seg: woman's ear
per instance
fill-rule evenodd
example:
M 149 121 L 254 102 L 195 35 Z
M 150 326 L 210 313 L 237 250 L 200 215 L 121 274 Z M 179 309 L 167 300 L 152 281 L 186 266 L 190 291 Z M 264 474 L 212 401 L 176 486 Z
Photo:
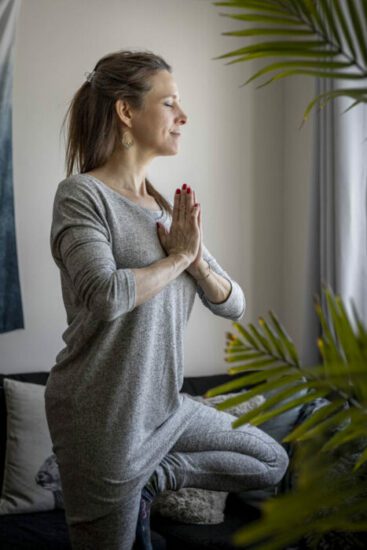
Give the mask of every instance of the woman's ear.
M 119 118 L 124 124 L 130 128 L 132 127 L 132 109 L 127 101 L 125 100 L 118 99 L 115 103 L 115 109 L 117 114 Z

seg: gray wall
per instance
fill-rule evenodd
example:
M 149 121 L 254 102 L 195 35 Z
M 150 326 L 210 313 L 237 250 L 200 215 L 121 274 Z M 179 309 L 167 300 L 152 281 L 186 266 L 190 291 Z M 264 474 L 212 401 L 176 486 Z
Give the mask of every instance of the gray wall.
M 155 158 L 147 174 L 162 192 L 172 197 L 176 187 L 187 181 L 193 188 L 202 205 L 204 242 L 219 262 L 243 287 L 247 301 L 247 313 L 242 323 L 255 322 L 271 308 L 285 324 L 297 345 L 301 346 L 308 190 L 311 170 L 311 122 L 300 132 L 296 129 L 313 91 L 313 81 L 305 79 L 282 81 L 256 91 L 256 82 L 239 88 L 256 68 L 253 63 L 225 65 L 226 60 L 211 59 L 243 45 L 241 38 L 222 36 L 222 32 L 241 28 L 242 23 L 218 16 L 224 9 L 207 1 L 189 0 L 53 0 L 23 0 L 17 30 L 13 116 L 15 201 L 18 254 L 26 329 L 0 335 L 0 372 L 7 373 L 50 369 L 58 352 L 64 345 L 61 336 L 66 327 L 58 270 L 50 254 L 49 241 L 53 197 L 58 183 L 64 178 L 64 142 L 60 129 L 69 101 L 97 60 L 106 53 L 126 48 L 151 50 L 163 56 L 172 66 L 188 121 L 182 133 L 180 150 L 176 156 Z M 187 375 L 200 375 L 227 371 L 224 359 L 225 333 L 233 328 L 231 322 L 210 313 L 197 298 L 186 333 L 185 362 Z

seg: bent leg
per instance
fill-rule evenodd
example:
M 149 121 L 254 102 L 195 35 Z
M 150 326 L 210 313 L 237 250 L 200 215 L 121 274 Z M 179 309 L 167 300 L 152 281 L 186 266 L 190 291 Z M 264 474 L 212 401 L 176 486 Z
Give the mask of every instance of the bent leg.
M 170 490 L 177 490 L 184 487 L 195 487 L 211 490 L 236 492 L 253 489 L 260 489 L 275 485 L 281 480 L 285 473 L 289 463 L 288 455 L 283 447 L 266 433 L 252 425 L 246 424 L 237 428 L 232 428 L 232 423 L 236 417 L 224 411 L 220 411 L 201 403 L 202 409 L 199 414 L 193 415 L 193 420 L 158 466 L 156 472 L 159 487 L 159 491 Z

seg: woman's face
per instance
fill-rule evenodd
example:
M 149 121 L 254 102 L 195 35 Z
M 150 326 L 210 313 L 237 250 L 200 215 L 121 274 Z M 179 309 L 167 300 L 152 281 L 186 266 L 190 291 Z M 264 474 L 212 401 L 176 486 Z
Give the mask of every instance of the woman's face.
M 161 70 L 153 75 L 150 79 L 153 88 L 146 94 L 144 106 L 140 111 L 131 110 L 131 123 L 130 130 L 137 146 L 150 156 L 165 155 L 171 155 L 177 152 L 181 136 L 172 134 L 175 132 L 181 132 L 181 126 L 186 123 L 187 117 L 180 105 L 180 99 L 177 86 L 171 74 L 165 70 Z

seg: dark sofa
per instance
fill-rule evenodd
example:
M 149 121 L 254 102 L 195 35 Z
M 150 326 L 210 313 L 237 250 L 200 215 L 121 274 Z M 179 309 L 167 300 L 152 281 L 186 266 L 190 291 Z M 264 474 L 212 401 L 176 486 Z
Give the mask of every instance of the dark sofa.
M 230 493 L 227 498 L 225 512 L 225 521 L 216 525 L 203 525 L 178 523 L 159 516 L 153 515 L 151 521 L 153 546 L 155 550 L 185 550 L 189 549 L 232 550 L 237 547 L 230 543 L 232 534 L 246 524 L 260 517 L 260 503 L 264 497 L 262 492 L 253 491 L 249 493 Z M 64 510 L 57 509 L 49 512 L 4 515 L 0 516 L 0 550 L 71 550 Z M 0 488 L 2 484 L 5 454 L 6 434 L 6 411 L 3 384 L 4 377 L 31 383 L 46 385 L 49 372 L 32 372 L 34 373 L 0 375 Z M 194 395 L 201 395 L 208 389 L 232 380 L 237 377 L 225 374 L 206 376 L 186 377 L 181 391 Z M 285 491 L 288 483 L 286 474 L 279 486 L 273 490 L 273 495 L 277 491 Z

